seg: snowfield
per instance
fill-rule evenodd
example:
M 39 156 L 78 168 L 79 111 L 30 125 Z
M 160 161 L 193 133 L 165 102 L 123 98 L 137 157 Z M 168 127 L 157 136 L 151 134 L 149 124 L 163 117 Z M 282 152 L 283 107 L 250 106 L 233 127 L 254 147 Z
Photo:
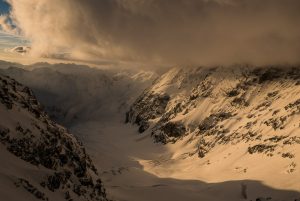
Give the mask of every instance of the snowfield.
M 249 200 L 294 201 L 300 198 L 300 176 L 299 163 L 300 159 L 299 110 L 298 101 L 300 74 L 298 68 L 265 68 L 259 69 L 247 66 L 240 66 L 229 68 L 174 68 L 161 75 L 145 71 L 114 71 L 89 68 L 85 66 L 40 64 L 38 68 L 24 69 L 19 66 L 2 69 L 0 73 L 10 76 L 31 88 L 50 116 L 63 125 L 82 142 L 94 165 L 98 169 L 109 199 L 124 201 L 200 201 L 236 201 Z M 24 200 L 34 200 L 34 197 L 29 197 L 26 191 L 22 192 L 11 183 L 11 175 L 16 178 L 22 176 L 24 162 L 3 149 L 0 156 L 12 158 L 9 164 L 0 166 L 2 178 L 0 184 L 10 191 L 0 190 L 0 197 L 11 201 L 15 195 L 24 195 Z M 34 166 L 33 171 L 42 172 Z M 10 165 L 16 169 L 7 169 Z

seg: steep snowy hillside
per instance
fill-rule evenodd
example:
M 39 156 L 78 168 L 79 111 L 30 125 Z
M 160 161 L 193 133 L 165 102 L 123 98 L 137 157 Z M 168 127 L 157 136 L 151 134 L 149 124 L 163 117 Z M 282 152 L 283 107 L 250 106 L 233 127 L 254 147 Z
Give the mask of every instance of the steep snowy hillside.
M 214 68 L 175 68 L 153 81 L 157 77 L 155 73 L 141 70 L 101 70 L 73 64 L 58 64 L 52 65 L 41 63 L 30 66 L 18 66 L 8 63 L 2 66 L 1 73 L 8 75 L 29 86 L 53 119 L 63 124 L 82 141 L 98 172 L 107 191 L 108 197 L 114 200 L 143 201 L 200 201 L 236 201 L 249 200 L 293 201 L 300 198 L 299 143 L 299 120 L 297 95 L 299 70 L 295 68 L 278 69 L 274 68 L 255 69 L 250 67 Z M 6 180 L 0 178 L 2 189 L 17 189 L 10 178 L 24 178 L 28 171 L 23 169 L 29 163 L 16 157 L 2 147 L 4 158 L 15 157 L 18 162 L 10 163 L 0 168 L 4 175 L 9 175 Z M 29 165 L 27 180 L 50 199 L 53 194 L 48 194 L 48 188 L 39 188 L 40 179 L 45 177 L 40 168 Z M 7 193 L 0 189 L 2 196 L 9 194 L 24 195 L 25 200 L 30 200 L 26 191 Z M 25 129 L 35 130 L 31 127 L 31 121 L 26 121 L 21 126 Z M 134 124 L 124 124 L 124 117 L 127 110 L 127 121 Z M 31 172 L 40 173 L 35 178 Z M 4 123 L 8 120 L 4 118 L 0 122 Z M 17 125 L 9 129 L 13 131 Z M 91 167 L 88 172 L 93 172 Z
M 0 71 L 4 74 L 14 78 L 32 89 L 41 103 L 45 106 L 45 110 L 52 118 L 66 126 L 72 125 L 86 121 L 92 120 L 107 119 L 116 114 L 123 112 L 128 109 L 135 99 L 146 87 L 150 85 L 157 76 L 153 73 L 145 71 L 129 70 L 123 70 L 119 71 L 113 70 L 104 70 L 73 64 L 58 64 L 52 65 L 44 63 L 39 63 L 29 67 L 33 70 L 25 70 L 24 68 L 14 67 L 14 64 L 8 65 Z
M 0 199 L 9 201 L 30 200 L 47 200 L 51 201 L 66 200 L 87 200 L 91 201 L 94 200 L 103 201 L 107 200 L 106 195 L 101 181 L 98 176 L 97 170 L 80 142 L 64 128 L 49 119 L 36 99 L 30 89 L 7 77 L 0 75 L 0 153 L 2 161 L 0 167 Z
M 139 161 L 145 170 L 160 177 L 168 177 L 180 179 L 194 179 L 211 182 L 246 179 L 260 180 L 270 186 L 280 189 L 292 189 L 299 192 L 300 186 L 300 171 L 299 167 L 300 153 L 300 68 L 286 67 L 275 67 L 255 68 L 248 66 L 236 66 L 228 68 L 173 68 L 162 76 L 136 100 L 126 116 L 126 121 L 139 125 L 139 132 L 150 133 L 156 142 L 163 143 L 171 151 L 171 155 L 164 155 L 157 161 L 149 160 Z M 299 194 L 294 194 L 288 197 L 263 193 L 273 198 L 288 200 L 295 199 Z

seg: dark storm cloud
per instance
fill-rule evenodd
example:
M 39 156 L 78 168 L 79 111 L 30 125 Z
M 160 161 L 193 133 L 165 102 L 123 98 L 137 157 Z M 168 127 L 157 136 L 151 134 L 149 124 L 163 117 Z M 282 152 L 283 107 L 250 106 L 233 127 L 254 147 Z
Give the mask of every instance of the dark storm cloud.
M 294 0 L 62 0 L 30 0 L 26 1 L 20 0 L 8 0 L 12 5 L 12 15 L 23 32 L 33 43 L 33 52 L 45 54 L 51 54 L 64 49 L 71 51 L 73 56 L 82 59 L 90 60 L 101 58 L 113 60 L 127 60 L 173 64 L 227 64 L 243 62 L 258 64 L 291 63 L 299 63 L 300 59 L 300 0 Z

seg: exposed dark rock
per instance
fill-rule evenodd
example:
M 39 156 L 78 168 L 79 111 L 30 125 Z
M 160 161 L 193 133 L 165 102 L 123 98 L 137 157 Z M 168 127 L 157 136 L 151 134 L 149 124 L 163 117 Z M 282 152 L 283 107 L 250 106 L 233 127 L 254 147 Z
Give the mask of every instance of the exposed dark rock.
M 184 126 L 184 125 L 174 122 L 169 122 L 167 123 L 163 126 L 162 126 L 161 130 L 167 135 L 170 137 L 174 137 L 176 138 L 180 137 L 185 134 L 186 130 Z
M 279 91 L 273 91 L 275 92 L 271 92 L 267 94 L 267 97 L 270 98 L 277 96 L 279 93 Z
M 272 101 L 265 101 L 263 102 L 256 107 L 255 109 L 258 110 L 262 111 L 271 106 L 272 105 Z
M 199 159 L 200 158 L 204 158 L 205 157 L 205 153 L 208 152 L 202 149 L 199 149 L 198 154 Z
M 259 82 L 260 84 L 268 81 L 272 81 L 276 79 L 281 78 L 283 75 L 283 70 L 279 68 L 271 68 L 267 69 L 264 73 L 260 75 L 259 80 Z
M 300 137 L 296 136 L 292 136 L 294 137 L 291 137 L 284 141 L 283 144 L 287 145 L 300 144 Z
M 251 154 L 258 153 L 264 153 L 273 152 L 275 149 L 276 145 L 269 145 L 263 144 L 259 144 L 248 148 L 248 152 Z
M 80 184 L 80 191 L 83 196 L 83 200 L 96 201 L 106 201 L 106 194 L 101 182 L 97 182 L 97 186 L 95 188 L 93 178 L 97 179 L 97 171 L 91 160 L 87 154 L 82 144 L 64 128 L 52 121 L 43 110 L 42 106 L 38 102 L 29 88 L 23 86 L 10 78 L 0 76 L 0 102 L 7 107 L 7 103 L 11 104 L 18 112 L 26 113 L 31 124 L 22 125 L 22 122 L 16 122 L 15 129 L 11 130 L 0 124 L 0 143 L 11 153 L 23 160 L 37 166 L 42 166 L 48 169 L 47 174 L 38 181 L 43 188 L 47 188 L 53 192 L 62 191 L 63 193 L 72 190 L 72 185 Z M 33 186 L 27 180 L 20 180 L 17 185 L 22 186 L 36 197 L 43 200 L 48 200 L 43 193 Z M 16 111 L 11 111 L 9 106 L 6 113 L 14 112 L 14 116 Z
M 232 102 L 233 105 L 244 106 L 249 106 L 249 103 L 246 101 L 244 97 L 237 97 L 233 99 Z
M 291 159 L 295 157 L 294 154 L 292 154 L 288 152 L 286 153 L 282 153 L 282 157 L 285 158 L 290 158 Z
M 273 118 L 272 118 L 264 122 L 264 124 L 266 124 L 268 126 L 272 126 L 273 129 L 276 130 L 279 128 L 282 129 L 284 125 L 285 121 L 286 123 L 287 117 L 285 116 L 281 116 L 283 117 Z
M 300 99 L 296 100 L 295 102 L 291 103 L 284 107 L 285 109 L 286 110 L 291 109 L 297 107 L 297 109 L 300 104 Z
M 55 175 L 51 176 L 48 177 L 47 186 L 49 190 L 53 191 L 60 188 L 61 182 L 61 176 L 60 178 L 59 174 L 55 173 Z
M 6 138 L 4 137 L 8 137 L 7 136 L 10 131 L 9 129 L 2 126 L 0 128 L 0 140 Z
M 213 128 L 220 122 L 233 116 L 231 113 L 227 112 L 221 112 L 219 113 L 213 114 L 203 120 L 199 126 L 200 133 L 201 132 L 205 132 Z
M 84 177 L 86 178 L 81 178 L 79 179 L 80 183 L 84 186 L 94 186 L 94 184 L 92 178 Z
M 232 90 L 228 92 L 227 91 L 227 96 L 230 97 L 234 97 L 239 95 L 240 94 L 239 90 L 235 89 Z
M 165 95 L 155 94 L 152 94 L 148 95 L 142 95 L 133 105 L 130 109 L 130 111 L 126 113 L 126 123 L 130 122 L 139 125 L 139 132 L 141 133 L 148 129 L 149 127 L 149 123 L 147 122 L 151 119 L 154 119 L 166 112 L 165 109 L 170 98 L 168 95 L 164 94 Z
M 35 187 L 26 180 L 21 178 L 20 177 L 16 183 L 15 181 L 15 185 L 18 187 L 22 187 L 27 191 L 37 198 L 38 199 L 46 201 L 50 200 L 46 197 L 45 193 L 42 192 Z
M 152 136 L 154 137 L 155 142 L 161 143 L 165 144 L 169 142 L 175 142 L 180 138 L 185 135 L 186 131 L 186 129 L 184 125 L 179 122 L 168 122 L 158 127 L 152 132 Z
M 274 136 L 270 138 L 269 138 L 263 141 L 270 141 L 276 143 L 281 141 L 286 138 L 288 137 L 286 136 Z

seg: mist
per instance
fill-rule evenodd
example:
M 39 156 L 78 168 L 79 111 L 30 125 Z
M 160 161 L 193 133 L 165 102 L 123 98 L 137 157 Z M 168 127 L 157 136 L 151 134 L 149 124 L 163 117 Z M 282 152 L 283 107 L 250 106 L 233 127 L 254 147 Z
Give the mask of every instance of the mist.
M 32 55 L 51 56 L 67 52 L 70 57 L 82 60 L 89 60 L 132 61 L 146 63 L 174 65 L 179 64 L 220 65 L 229 65 L 235 63 L 248 63 L 256 65 L 276 64 L 281 63 L 296 64 L 300 63 L 300 1 L 296 0 L 180 0 L 165 1 L 161 0 L 52 0 L 8 0 L 12 7 L 11 17 L 23 35 L 32 42 Z

